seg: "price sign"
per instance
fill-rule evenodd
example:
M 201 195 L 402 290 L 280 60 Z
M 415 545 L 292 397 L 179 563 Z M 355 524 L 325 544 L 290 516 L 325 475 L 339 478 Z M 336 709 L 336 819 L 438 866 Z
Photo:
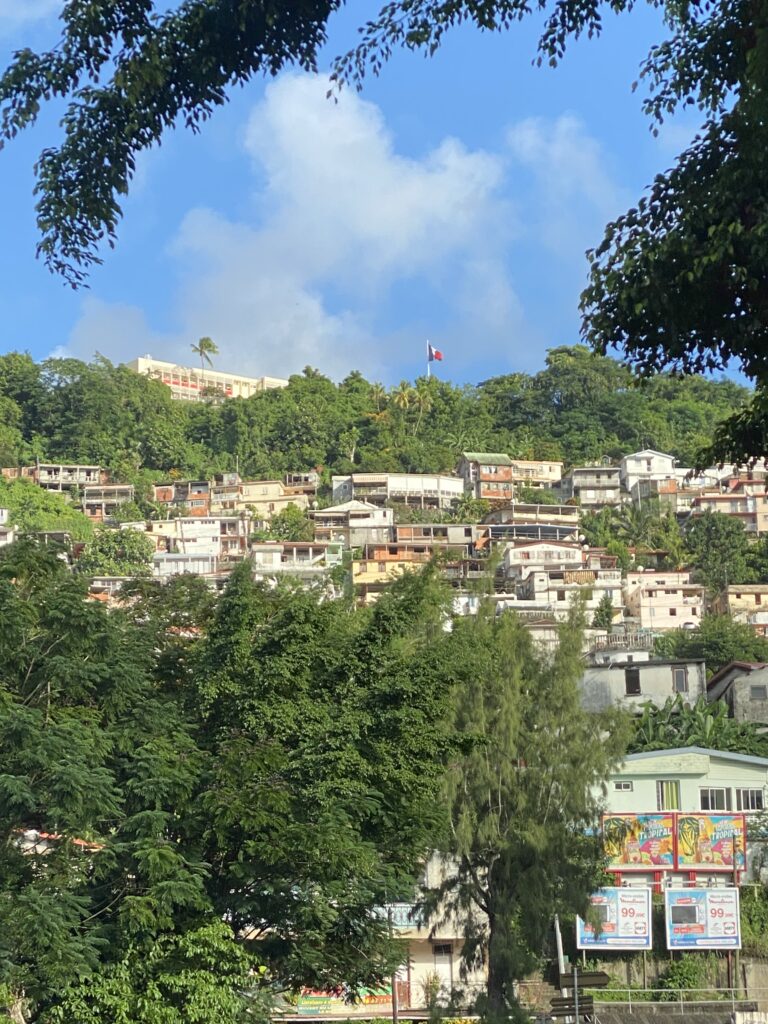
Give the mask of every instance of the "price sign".
M 739 949 L 741 945 L 738 889 L 731 887 L 705 889 L 668 889 L 665 893 L 665 907 L 667 942 L 667 949 Z
M 599 890 L 590 899 L 590 912 L 586 920 L 577 917 L 577 949 L 602 949 L 625 950 L 652 949 L 651 924 L 651 892 L 647 887 L 637 888 L 606 887 Z

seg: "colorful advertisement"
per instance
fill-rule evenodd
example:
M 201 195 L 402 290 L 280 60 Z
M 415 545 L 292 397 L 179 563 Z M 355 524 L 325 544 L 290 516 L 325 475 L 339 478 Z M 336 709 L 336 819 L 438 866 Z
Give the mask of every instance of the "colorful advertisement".
M 745 869 L 745 823 L 743 815 L 735 814 L 682 813 L 677 815 L 677 865 L 680 870 L 729 871 Z
M 635 870 L 672 870 L 674 866 L 674 814 L 662 812 L 655 814 L 607 814 L 603 816 L 603 833 L 605 850 L 609 860 L 608 869 L 624 872 Z
M 392 993 L 391 986 L 381 990 L 363 989 L 359 990 L 355 1002 L 349 1002 L 341 992 L 304 989 L 298 997 L 296 1012 L 301 1015 L 317 1015 L 342 1014 L 346 1017 L 353 1016 L 357 1013 L 364 1013 L 381 1008 L 392 1008 Z
M 652 949 L 651 908 L 651 893 L 649 888 L 617 888 L 605 887 L 590 897 L 591 909 L 589 922 L 577 917 L 577 928 L 576 943 L 578 949 L 627 950 Z
M 665 908 L 667 943 L 667 949 L 740 949 L 741 945 L 738 889 L 729 887 L 706 889 L 669 889 L 665 891 Z

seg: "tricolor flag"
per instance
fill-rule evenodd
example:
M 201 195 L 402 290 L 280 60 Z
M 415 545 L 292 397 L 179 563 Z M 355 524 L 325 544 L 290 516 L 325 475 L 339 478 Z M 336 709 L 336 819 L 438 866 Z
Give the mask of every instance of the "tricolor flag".
M 428 362 L 437 361 L 442 361 L 443 357 L 442 352 L 438 350 L 430 343 L 428 343 Z

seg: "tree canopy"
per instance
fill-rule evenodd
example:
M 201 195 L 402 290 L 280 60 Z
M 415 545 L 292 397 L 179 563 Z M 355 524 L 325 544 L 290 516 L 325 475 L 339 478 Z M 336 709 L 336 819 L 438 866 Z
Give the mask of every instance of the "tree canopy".
M 24 539 L 0 551 L 0 657 L 4 665 L 0 696 L 0 993 L 18 1020 L 159 1024 L 266 1019 L 269 990 L 380 984 L 403 957 L 380 909 L 386 902 L 410 897 L 443 816 L 436 797 L 446 760 L 454 749 L 442 656 L 450 643 L 443 626 L 446 595 L 432 572 L 402 579 L 371 612 L 285 586 L 270 590 L 252 581 L 247 564 L 236 571 L 214 610 L 197 581 L 138 582 L 122 611 L 87 600 L 86 583 L 47 549 Z
M 766 192 L 765 31 L 749 4 L 724 2 L 707 5 L 663 4 L 667 36 L 651 48 L 639 75 L 648 92 L 643 105 L 653 128 L 681 108 L 695 107 L 703 120 L 699 133 L 670 169 L 656 176 L 647 195 L 606 229 L 604 240 L 589 252 L 590 278 L 582 297 L 583 334 L 600 353 L 618 349 L 639 372 L 721 370 L 734 358 L 760 387 L 753 407 L 721 430 L 720 447 L 758 455 L 765 447 L 765 334 L 764 239 L 768 208 L 761 198 Z M 56 97 L 67 101 L 62 144 L 44 149 L 38 164 L 39 250 L 50 267 L 75 285 L 82 284 L 104 241 L 114 244 L 121 200 L 129 188 L 138 153 L 156 144 L 177 121 L 196 131 L 231 90 L 259 73 L 274 74 L 291 65 L 316 71 L 318 50 L 327 40 L 328 22 L 342 0 L 262 3 L 251 0 L 190 0 L 156 9 L 152 2 L 85 0 L 62 9 L 62 38 L 49 52 L 19 51 L 0 78 L 0 136 L 8 140 L 36 121 L 43 105 Z M 379 73 L 396 47 L 436 54 L 446 33 L 462 22 L 484 31 L 505 31 L 533 13 L 525 0 L 392 0 L 365 26 L 358 47 L 336 61 L 334 79 L 360 87 L 366 72 Z M 604 12 L 630 13 L 627 0 L 540 0 L 534 7 L 545 23 L 538 45 L 538 62 L 559 64 L 571 39 L 600 34 Z
M 280 478 L 284 473 L 320 469 L 327 484 L 330 474 L 358 471 L 453 472 L 462 450 L 505 451 L 517 458 L 561 459 L 568 465 L 614 457 L 649 446 L 673 454 L 682 465 L 693 465 L 701 449 L 712 442 L 714 426 L 746 403 L 749 392 L 730 380 L 676 379 L 664 374 L 637 387 L 626 368 L 579 345 L 552 349 L 539 373 L 502 375 L 469 387 L 457 387 L 435 378 L 419 380 L 413 392 L 427 394 L 427 403 L 396 402 L 399 386 L 390 391 L 354 372 L 338 384 L 315 372 L 292 375 L 288 386 L 244 399 L 194 403 L 172 401 L 168 387 L 98 357 L 93 363 L 54 359 L 37 364 L 28 356 L 14 352 L 0 357 L 0 411 L 8 409 L 6 435 L 0 426 L 0 455 L 6 465 L 27 465 L 36 461 L 96 463 L 137 487 L 137 499 L 146 501 L 150 481 L 178 477 L 207 478 L 217 472 L 239 469 L 244 478 Z M 461 513 L 475 517 L 481 510 L 468 504 Z
M 514 984 L 530 969 L 540 954 L 554 914 L 584 912 L 588 898 L 602 875 L 603 858 L 598 832 L 601 784 L 624 750 L 625 733 L 622 712 L 588 713 L 582 709 L 578 686 L 583 667 L 581 652 L 583 617 L 578 607 L 560 629 L 558 651 L 551 657 L 542 656 L 519 617 L 482 608 L 477 615 L 455 621 L 450 643 L 458 653 L 453 674 L 456 728 L 465 741 L 465 754 L 455 759 L 448 774 L 444 797 L 451 821 L 442 850 L 446 854 L 445 880 L 430 896 L 432 911 L 464 921 L 463 963 L 467 966 L 488 965 L 488 1005 L 484 1008 L 491 1019 L 507 1020 L 515 1003 Z

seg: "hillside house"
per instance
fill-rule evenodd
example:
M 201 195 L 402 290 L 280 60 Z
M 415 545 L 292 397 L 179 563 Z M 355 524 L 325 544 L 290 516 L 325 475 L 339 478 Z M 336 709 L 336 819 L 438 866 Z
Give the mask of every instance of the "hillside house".
M 558 461 L 548 461 L 511 459 L 512 483 L 521 487 L 553 489 L 559 485 L 562 477 L 563 463 Z
M 85 515 L 94 522 L 101 523 L 113 517 L 118 508 L 125 503 L 133 501 L 135 489 L 133 485 L 123 484 L 100 484 L 83 486 L 82 493 L 81 506 Z
M 313 522 L 315 539 L 319 541 L 339 541 L 347 548 L 358 548 L 370 543 L 386 543 L 393 539 L 394 525 L 394 513 L 392 509 L 379 507 L 370 503 L 357 500 L 353 500 L 322 509 L 310 511 L 309 515 Z
M 548 608 L 556 621 L 565 621 L 577 595 L 582 599 L 589 620 L 604 596 L 608 595 L 617 615 L 622 606 L 621 571 L 615 568 L 586 568 L 577 565 L 573 568 L 544 569 L 532 568 L 515 583 L 515 595 L 521 612 L 527 610 L 533 613 Z M 509 606 L 518 611 L 518 604 Z
M 662 707 L 669 698 L 681 695 L 686 702 L 695 703 L 698 698 L 706 695 L 706 673 L 705 664 L 702 660 L 682 661 L 665 661 L 637 659 L 630 655 L 626 661 L 614 661 L 608 664 L 591 664 L 586 667 L 580 683 L 582 704 L 587 710 L 596 711 L 617 705 L 640 714 L 643 704 L 650 702 Z
M 748 722 L 768 726 L 768 663 L 732 662 L 722 668 L 710 678 L 707 688 L 707 696 L 710 701 L 723 701 L 728 708 L 729 717 L 741 722 Z
M 380 506 L 392 504 L 403 504 L 416 507 L 448 509 L 465 495 L 465 483 L 460 477 L 436 474 L 398 473 L 352 473 L 347 476 L 332 476 L 332 496 L 335 504 L 357 499 Z
M 592 509 L 620 504 L 623 499 L 619 467 L 599 463 L 591 465 L 570 468 L 562 477 L 560 485 L 560 497 L 563 502 L 571 501 L 586 509 Z
M 751 626 L 757 635 L 768 635 L 768 584 L 741 584 L 728 586 L 711 601 L 710 610 L 715 614 L 730 615 L 734 620 Z
M 627 616 L 633 619 L 638 628 L 659 631 L 698 626 L 703 613 L 704 596 L 703 587 L 690 583 L 690 573 L 686 572 L 644 570 L 627 573 L 624 585 L 624 598 Z
M 323 542 L 262 541 L 250 543 L 250 558 L 255 579 L 276 579 L 289 576 L 307 582 L 321 580 L 326 577 L 330 570 L 342 564 L 343 546 L 338 542 Z
M 463 480 L 466 491 L 474 497 L 495 502 L 502 501 L 510 504 L 514 496 L 514 482 L 513 461 L 508 455 L 501 453 L 478 453 L 464 452 L 457 466 L 457 473 Z
M 676 471 L 676 459 L 670 455 L 650 449 L 646 449 L 624 456 L 620 461 L 619 465 L 621 485 L 625 492 L 631 494 L 633 488 L 638 481 L 644 479 L 676 479 L 679 473 L 686 474 L 687 470 Z
M 125 524 L 124 528 L 144 528 L 147 536 L 154 541 L 158 552 L 185 555 L 207 556 L 223 561 L 232 561 L 242 559 L 247 555 L 251 523 L 249 517 L 233 516 L 210 516 L 206 517 L 182 517 L 166 520 L 154 520 L 144 524 Z
M 725 492 L 717 491 L 705 491 L 697 495 L 691 503 L 691 516 L 704 515 L 707 511 L 716 512 L 733 517 L 742 523 L 746 532 L 754 536 L 760 536 L 768 533 L 768 496 L 764 493 L 765 483 L 756 484 L 757 493 L 749 486 L 745 487 L 741 485 Z

